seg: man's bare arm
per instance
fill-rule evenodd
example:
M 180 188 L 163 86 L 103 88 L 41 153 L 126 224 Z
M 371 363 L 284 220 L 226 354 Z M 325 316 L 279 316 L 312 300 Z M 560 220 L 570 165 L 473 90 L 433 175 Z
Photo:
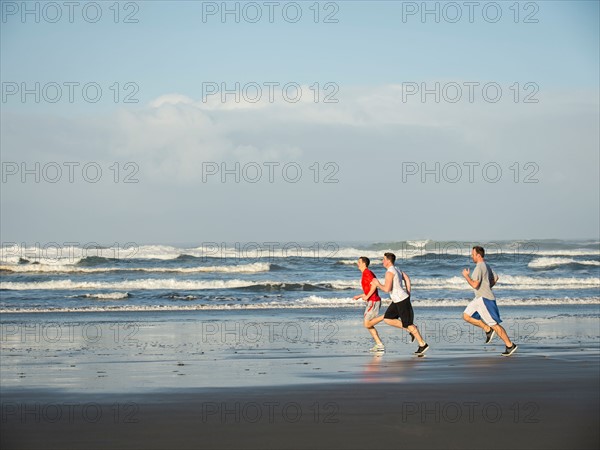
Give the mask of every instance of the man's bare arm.
M 468 274 L 470 273 L 469 269 L 464 269 L 462 273 L 464 275 L 463 276 L 469 284 L 473 289 L 478 289 L 481 283 L 479 282 L 481 281 L 471 279 L 470 275 Z
M 373 294 L 377 288 L 378 287 L 372 284 L 371 283 L 371 287 L 368 293 L 364 295 L 364 300 L 367 301 Z M 376 280 L 376 278 L 373 279 Z
M 393 280 L 393 276 L 390 272 L 386 272 L 385 279 L 385 284 L 383 285 L 377 280 L 375 279 L 370 283 L 381 289 L 385 292 L 388 293 L 392 290 Z
M 402 272 L 402 274 L 405 284 L 407 292 L 410 296 L 411 288 L 411 281 L 409 277 L 406 273 Z
M 497 283 L 499 279 L 499 276 L 498 275 L 494 273 L 493 279 L 491 285 L 490 283 L 490 287 L 494 287 Z

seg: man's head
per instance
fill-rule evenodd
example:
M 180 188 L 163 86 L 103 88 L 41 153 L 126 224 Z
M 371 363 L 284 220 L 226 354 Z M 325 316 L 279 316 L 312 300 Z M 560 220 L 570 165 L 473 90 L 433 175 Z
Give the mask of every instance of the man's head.
M 361 256 L 358 260 L 358 267 L 361 272 L 368 268 L 370 264 L 370 260 L 369 258 L 365 256 Z
M 471 254 L 473 262 L 477 263 L 483 261 L 483 260 L 485 256 L 485 251 L 483 247 L 479 246 L 473 246 Z
M 383 262 L 383 266 L 386 268 L 388 268 L 394 265 L 395 263 L 396 258 L 395 254 L 391 253 L 387 252 L 389 253 L 384 253 Z

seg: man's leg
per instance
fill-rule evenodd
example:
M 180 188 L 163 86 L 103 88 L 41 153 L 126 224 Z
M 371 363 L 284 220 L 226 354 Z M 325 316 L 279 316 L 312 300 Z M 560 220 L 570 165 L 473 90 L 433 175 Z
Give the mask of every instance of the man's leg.
M 382 321 L 384 320 L 384 315 L 380 315 L 379 317 L 376 317 L 370 320 L 365 320 L 365 326 L 368 328 L 373 327 L 378 324 Z
M 492 324 L 493 320 L 489 316 L 489 314 L 485 315 L 484 310 L 487 311 L 485 308 L 485 305 L 482 298 L 478 297 L 473 300 L 468 304 L 463 313 L 463 318 L 466 322 L 483 329 L 487 334 L 492 328 L 482 320 L 471 317 L 476 313 L 477 313 L 479 317 L 486 317 Z
M 373 327 L 377 324 L 381 322 L 385 317 L 382 315 L 378 317 L 372 317 L 379 313 L 380 302 L 376 302 L 370 305 L 367 305 L 364 318 L 364 325 L 367 329 L 375 341 L 376 345 L 382 346 L 383 344 L 376 329 Z
M 369 326 L 367 321 L 365 321 L 364 325 L 367 329 L 375 341 L 376 344 L 379 345 L 383 345 L 383 344 L 379 336 L 377 330 L 373 327 L 375 326 Z
M 420 346 L 426 345 L 419 332 L 417 327 L 415 325 L 411 325 L 407 327 L 404 327 L 400 319 L 384 319 L 385 323 L 392 326 L 402 329 L 406 330 L 414 335 Z
M 379 323 L 384 319 L 384 315 L 382 315 L 378 317 L 370 320 L 364 320 L 364 325 L 367 329 L 377 344 L 382 344 L 382 342 L 379 336 L 377 331 L 374 327 L 375 325 Z
M 416 325 L 411 325 L 405 328 L 409 331 L 409 333 L 413 334 L 415 338 L 419 344 L 419 346 L 424 346 L 425 342 L 420 334 L 420 333 Z
M 491 327 L 496 333 L 501 340 L 505 343 L 506 347 L 512 347 L 513 343 L 509 338 L 505 330 L 501 325 L 497 324 L 491 326 Z
M 492 329 L 494 330 L 500 339 L 504 342 L 507 347 L 512 347 L 513 343 L 508 336 L 504 328 L 499 324 L 495 324 L 490 326 L 481 320 L 474 319 L 466 314 L 463 315 L 464 320 L 470 323 L 483 329 L 487 333 Z
M 486 324 L 482 320 L 476 319 L 475 319 L 467 314 L 468 313 L 463 313 L 463 319 L 469 323 L 478 327 L 482 328 L 486 333 L 490 331 L 491 327 Z
M 398 319 L 393 319 L 385 318 L 384 320 L 386 324 L 402 329 L 404 329 L 404 328 L 401 321 Z
M 400 312 L 400 319 L 403 323 L 408 331 L 414 339 L 416 339 L 419 345 L 419 348 L 428 347 L 423 337 L 420 333 L 417 326 L 414 323 L 414 311 L 409 298 L 400 303 L 399 314 Z
M 384 322 L 389 325 L 393 326 L 397 328 L 403 329 L 404 327 L 402 323 L 399 319 L 399 313 L 397 304 L 392 302 L 388 307 L 384 316 Z

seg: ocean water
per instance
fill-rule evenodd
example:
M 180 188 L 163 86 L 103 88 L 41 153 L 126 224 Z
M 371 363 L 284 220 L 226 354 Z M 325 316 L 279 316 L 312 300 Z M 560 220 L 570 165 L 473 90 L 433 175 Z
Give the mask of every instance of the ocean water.
M 205 243 L 190 246 L 140 245 L 42 247 L 19 245 L 3 245 L 0 257 L 0 313 L 40 313 L 47 314 L 87 312 L 103 313 L 112 312 L 256 309 L 323 309 L 356 308 L 362 306 L 351 298 L 360 292 L 360 275 L 355 262 L 360 255 L 371 258 L 371 268 L 380 279 L 386 273 L 380 261 L 384 252 L 391 251 L 397 255 L 397 266 L 409 274 L 412 281 L 412 300 L 415 308 L 443 308 L 464 306 L 474 296 L 461 274 L 462 268 L 474 266 L 469 257 L 472 245 L 481 243 L 486 249 L 486 259 L 501 277 L 495 289 L 499 304 L 516 308 L 564 306 L 570 304 L 575 312 L 580 304 L 589 312 L 591 305 L 600 305 L 600 242 L 596 240 L 569 241 L 557 240 L 502 241 L 480 243 L 424 240 L 374 243 L 307 242 L 301 243 Z

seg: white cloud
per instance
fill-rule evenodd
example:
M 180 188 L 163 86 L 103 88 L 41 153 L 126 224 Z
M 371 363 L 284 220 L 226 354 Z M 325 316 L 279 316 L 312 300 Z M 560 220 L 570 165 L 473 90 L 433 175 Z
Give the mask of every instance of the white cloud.
M 421 236 L 443 216 L 447 238 L 473 226 L 470 215 L 458 213 L 462 198 L 484 204 L 494 197 L 494 233 L 521 226 L 512 216 L 516 215 L 533 227 L 544 221 L 546 232 L 557 236 L 562 229 L 588 236 L 597 224 L 598 111 L 597 98 L 589 93 L 543 93 L 538 104 L 515 104 L 510 98 L 496 104 L 481 103 L 423 103 L 416 101 L 402 102 L 401 85 L 341 89 L 338 104 L 315 103 L 311 101 L 266 104 L 225 109 L 174 93 L 165 95 L 138 109 L 121 109 L 109 116 L 64 118 L 47 116 L 3 114 L 3 161 L 101 161 L 106 167 L 114 161 L 138 163 L 145 196 L 162 196 L 174 215 L 180 206 L 198 204 L 198 193 L 211 193 L 201 197 L 203 206 L 210 204 L 213 217 L 225 217 L 233 228 L 236 208 L 243 208 L 250 218 L 254 207 L 269 208 L 276 206 L 280 220 L 261 223 L 261 227 L 287 227 L 285 218 L 292 220 L 290 235 L 317 227 L 311 218 L 319 216 L 318 228 L 328 232 L 329 237 L 340 231 L 339 219 L 356 213 L 356 205 L 375 203 L 373 207 L 384 208 L 383 180 L 391 180 L 415 209 L 409 224 L 403 208 L 395 209 L 386 217 L 403 223 L 407 230 Z M 201 182 L 202 162 L 246 163 L 251 162 L 299 162 L 304 170 L 303 183 L 226 184 Z M 426 162 L 499 162 L 504 168 L 504 177 L 498 185 L 480 182 L 452 184 L 415 181 L 401 185 L 402 163 L 407 161 Z M 509 166 L 516 161 L 522 163 L 533 161 L 539 165 L 539 185 L 514 184 Z M 316 161 L 337 163 L 339 184 L 327 185 L 312 182 L 310 167 Z M 35 205 L 39 198 L 32 186 L 25 190 L 11 185 L 3 196 L 3 203 Z M 114 206 L 114 195 L 97 196 L 97 208 Z M 205 227 L 214 227 L 215 234 L 228 232 L 220 223 L 203 222 Z M 136 211 L 153 204 L 139 200 L 126 206 Z M 68 185 L 59 204 L 77 193 L 73 186 Z M 352 228 L 344 227 L 343 238 L 356 238 Z M 187 219 L 202 220 L 203 216 L 197 216 L 185 208 Z M 369 179 L 366 190 L 357 189 L 359 180 Z M 165 191 L 177 196 L 177 202 L 164 198 Z M 516 230 L 511 236 L 525 235 Z

